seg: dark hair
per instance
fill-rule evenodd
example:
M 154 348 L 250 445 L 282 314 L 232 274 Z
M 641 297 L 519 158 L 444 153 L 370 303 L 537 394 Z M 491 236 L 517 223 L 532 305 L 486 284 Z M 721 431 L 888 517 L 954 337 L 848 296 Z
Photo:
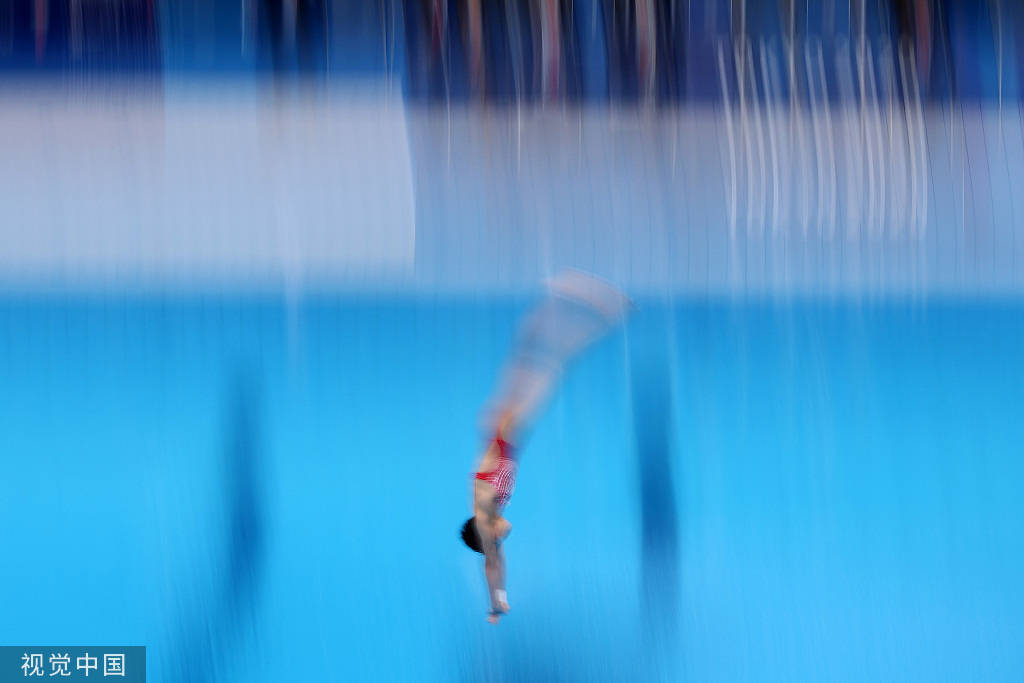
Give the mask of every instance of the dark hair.
M 483 554 L 482 543 L 476 525 L 475 516 L 469 518 L 462 527 L 461 536 L 466 546 L 478 553 Z

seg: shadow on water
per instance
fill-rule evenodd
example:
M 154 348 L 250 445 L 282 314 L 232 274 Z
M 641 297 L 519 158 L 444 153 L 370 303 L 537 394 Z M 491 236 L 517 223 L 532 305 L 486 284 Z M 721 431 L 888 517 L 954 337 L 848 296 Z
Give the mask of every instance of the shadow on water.
M 629 334 L 630 384 L 638 476 L 641 529 L 641 632 L 644 650 L 655 667 L 667 664 L 676 645 L 680 588 L 678 515 L 674 492 L 672 434 L 672 398 L 669 356 L 670 328 L 664 309 L 650 309 L 637 314 Z
M 208 681 L 226 677 L 236 654 L 253 635 L 254 615 L 265 556 L 266 537 L 261 479 L 262 475 L 262 446 L 260 438 L 259 392 L 256 381 L 249 372 L 238 371 L 228 386 L 223 466 L 224 518 L 227 522 L 224 532 L 224 555 L 219 559 L 207 586 L 196 585 L 181 615 L 164 678 L 170 681 Z

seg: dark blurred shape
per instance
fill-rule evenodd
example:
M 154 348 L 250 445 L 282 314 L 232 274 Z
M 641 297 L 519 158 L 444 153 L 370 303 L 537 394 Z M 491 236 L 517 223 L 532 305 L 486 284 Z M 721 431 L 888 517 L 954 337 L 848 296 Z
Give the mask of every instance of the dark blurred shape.
M 255 621 L 255 607 L 265 555 L 265 528 L 261 479 L 263 475 L 258 394 L 252 374 L 242 371 L 234 378 L 228 391 L 226 438 L 223 465 L 227 528 L 222 570 L 216 571 L 211 588 L 198 588 L 196 595 L 210 595 L 210 600 L 191 605 L 182 617 L 176 647 L 168 661 L 167 680 L 188 682 L 213 680 L 234 661 Z
M 328 8 L 326 0 L 261 0 L 259 11 L 261 31 L 269 48 L 272 67 L 276 72 L 297 71 L 305 73 L 326 71 L 327 48 Z
M 778 83 L 747 83 L 755 97 L 771 97 L 771 93 L 809 92 L 808 80 L 821 79 L 826 97 L 838 97 L 837 79 L 860 49 L 877 59 L 896 48 L 907 65 L 907 82 L 925 98 L 1000 99 L 1006 93 L 1019 99 L 1024 21 L 1022 3 L 997 0 L 900 0 L 858 1 L 777 0 L 759 3 L 746 0 L 545 0 L 488 2 L 484 0 L 234 0 L 109 0 L 0 0 L 0 69 L 66 75 L 271 72 L 275 77 L 366 78 L 403 79 L 408 98 L 428 101 L 549 102 L 554 101 L 662 105 L 722 98 L 720 54 L 739 77 L 770 70 L 767 60 L 783 64 Z
M 898 35 L 902 44 L 909 43 L 914 55 L 919 75 L 922 82 L 927 82 L 930 76 L 931 68 L 932 35 L 933 31 L 931 0 L 891 0 L 893 10 L 897 23 Z
M 641 66 L 638 59 L 638 18 L 633 10 L 633 0 L 603 0 L 603 9 L 605 17 L 605 38 L 608 55 L 608 66 L 609 91 L 612 99 L 635 99 L 640 93 Z
M 408 60 L 407 69 L 407 88 L 412 95 L 422 95 L 445 88 L 445 73 L 442 41 L 446 38 L 444 9 L 441 0 L 412 0 L 403 4 L 403 24 L 405 32 L 406 50 Z
M 92 0 L 0 0 L 0 67 L 7 69 L 80 72 L 91 73 L 154 73 L 161 67 L 161 44 L 155 0 L 110 0 L 103 2 Z
M 630 330 L 630 380 L 634 429 L 639 477 L 639 497 L 641 516 L 642 609 L 645 639 L 658 656 L 667 654 L 675 638 L 680 587 L 678 518 L 673 470 L 671 376 L 669 372 L 669 328 L 664 309 L 648 309 L 636 315 Z
M 231 529 L 228 553 L 227 592 L 230 597 L 228 608 L 231 618 L 238 619 L 254 600 L 262 567 L 265 547 L 265 527 L 263 517 L 261 448 L 259 434 L 258 394 L 253 385 L 254 380 L 246 373 L 240 373 L 233 390 L 226 456 L 225 488 L 229 503 L 228 518 Z
M 672 101 L 683 97 L 685 85 L 685 37 L 688 7 L 684 3 L 673 0 L 603 0 L 609 68 L 609 86 L 612 97 L 628 100 L 643 99 L 647 101 Z

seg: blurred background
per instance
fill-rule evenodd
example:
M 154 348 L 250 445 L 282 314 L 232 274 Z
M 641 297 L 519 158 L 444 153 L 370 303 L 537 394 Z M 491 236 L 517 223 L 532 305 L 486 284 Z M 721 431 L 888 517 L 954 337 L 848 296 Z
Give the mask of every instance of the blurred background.
M 1018 236 L 1024 174 L 1024 4 L 1003 0 L 0 0 L 0 543 L 0 644 L 32 646 L 67 644 L 146 645 L 150 681 L 1018 680 L 1024 664 L 1024 520 L 1021 410 L 1024 406 L 1024 237 Z M 567 266 L 587 270 L 622 286 L 638 303 L 631 320 L 575 364 L 524 445 L 507 550 L 511 615 L 490 627 L 481 561 L 458 540 L 480 442 L 479 419 L 521 318 L 548 278 Z

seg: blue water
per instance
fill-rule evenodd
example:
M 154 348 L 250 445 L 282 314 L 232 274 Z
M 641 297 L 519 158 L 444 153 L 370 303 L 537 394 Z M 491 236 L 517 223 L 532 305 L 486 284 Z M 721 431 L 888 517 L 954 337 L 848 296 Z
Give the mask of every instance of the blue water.
M 461 546 L 456 532 L 468 513 L 468 476 L 480 445 L 476 421 L 527 300 L 418 298 L 315 299 L 286 305 L 276 298 L 8 297 L 0 303 L 0 544 L 0 643 L 147 644 L 150 680 L 298 681 L 811 680 L 1012 681 L 1024 670 L 1024 521 L 1022 444 L 1024 305 L 997 301 L 680 301 L 670 308 L 644 302 L 628 328 L 604 340 L 576 364 L 525 444 L 518 488 L 507 513 L 515 528 L 507 543 L 511 613 L 497 628 L 485 622 L 486 597 L 479 557 Z M 633 427 L 651 424 L 631 378 L 646 349 L 657 347 L 668 391 L 656 399 L 667 423 L 670 489 L 657 505 L 641 499 L 644 462 Z M 654 513 L 677 533 L 675 556 L 652 563 L 639 526 Z M 641 597 L 659 584 L 669 604 Z M 659 572 L 675 571 L 671 587 Z

